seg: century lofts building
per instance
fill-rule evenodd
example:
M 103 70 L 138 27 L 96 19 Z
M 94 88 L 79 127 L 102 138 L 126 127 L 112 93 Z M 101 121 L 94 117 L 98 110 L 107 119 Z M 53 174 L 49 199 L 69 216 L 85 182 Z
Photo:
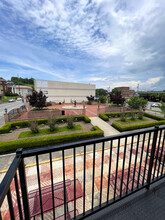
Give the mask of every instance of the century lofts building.
M 0 78 L 0 97 L 4 96 L 7 88 L 6 87 L 7 85 L 6 80 L 1 77 Z
M 58 103 L 61 102 L 70 103 L 76 100 L 78 102 L 86 101 L 87 99 L 86 97 L 91 95 L 94 96 L 95 96 L 95 92 L 96 86 L 92 84 L 73 83 L 67 82 L 52 81 L 44 80 L 34 80 L 34 84 L 35 90 L 39 91 L 42 90 L 44 94 L 48 97 L 47 101 L 53 101 Z
M 117 87 L 114 89 L 118 89 L 116 90 L 121 91 L 122 97 L 123 97 L 127 98 L 132 97 L 136 95 L 136 92 L 134 90 L 130 90 L 130 88 L 128 87 Z

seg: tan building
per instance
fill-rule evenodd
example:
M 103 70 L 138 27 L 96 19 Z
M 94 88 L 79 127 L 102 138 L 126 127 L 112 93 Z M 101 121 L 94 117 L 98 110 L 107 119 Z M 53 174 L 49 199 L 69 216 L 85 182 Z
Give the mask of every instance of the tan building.
M 34 80 L 34 84 L 35 90 L 39 91 L 42 90 L 44 94 L 48 97 L 47 101 L 53 101 L 58 103 L 61 102 L 70 103 L 74 101 L 75 100 L 78 102 L 86 101 L 87 100 L 86 96 L 91 96 L 89 95 L 95 96 L 95 92 L 96 86 L 92 84 L 73 83 L 67 82 L 52 81 L 44 80 Z
M 118 89 L 116 90 L 121 91 L 122 97 L 126 98 L 135 96 L 136 94 L 134 90 L 130 90 L 130 88 L 128 87 L 117 87 L 114 89 Z

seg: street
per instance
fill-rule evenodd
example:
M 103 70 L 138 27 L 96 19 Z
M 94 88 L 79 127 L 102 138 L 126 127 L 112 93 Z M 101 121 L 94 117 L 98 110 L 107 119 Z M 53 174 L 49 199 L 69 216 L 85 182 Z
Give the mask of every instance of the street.
M 148 102 L 146 109 L 146 112 L 151 114 L 159 116 L 164 117 L 164 114 L 157 112 L 153 112 L 156 111 L 161 111 L 160 108 L 156 107 L 153 107 L 151 106 L 153 103 L 160 104 L 159 102 Z
M 7 109 L 7 113 L 8 112 L 13 109 L 15 108 L 19 108 L 21 106 L 25 104 L 21 101 L 16 101 L 14 102 L 10 102 L 12 103 L 7 102 L 0 104 L 0 127 L 5 124 L 4 119 L 5 107 Z

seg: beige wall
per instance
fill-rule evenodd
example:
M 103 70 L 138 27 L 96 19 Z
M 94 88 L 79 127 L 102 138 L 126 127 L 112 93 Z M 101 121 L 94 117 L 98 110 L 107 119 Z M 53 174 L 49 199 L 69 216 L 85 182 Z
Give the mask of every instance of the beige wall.
M 35 90 L 40 91 L 38 90 L 42 90 L 48 98 L 47 101 L 62 102 L 65 100 L 65 103 L 70 103 L 70 102 L 75 100 L 78 102 L 87 101 L 86 96 L 90 96 L 91 95 L 95 96 L 95 85 L 87 84 L 73 83 L 63 82 L 53 81 L 39 80 L 35 80 L 34 82 Z

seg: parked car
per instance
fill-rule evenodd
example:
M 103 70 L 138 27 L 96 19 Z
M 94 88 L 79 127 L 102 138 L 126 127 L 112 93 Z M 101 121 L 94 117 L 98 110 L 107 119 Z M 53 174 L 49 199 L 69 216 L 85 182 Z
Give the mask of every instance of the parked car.
M 20 98 L 17 98 L 17 101 L 22 101 L 22 98 L 18 97 Z
M 155 107 L 159 107 L 159 105 L 155 103 L 154 103 L 150 106 Z
M 9 99 L 8 102 L 15 102 L 17 100 L 13 99 Z

